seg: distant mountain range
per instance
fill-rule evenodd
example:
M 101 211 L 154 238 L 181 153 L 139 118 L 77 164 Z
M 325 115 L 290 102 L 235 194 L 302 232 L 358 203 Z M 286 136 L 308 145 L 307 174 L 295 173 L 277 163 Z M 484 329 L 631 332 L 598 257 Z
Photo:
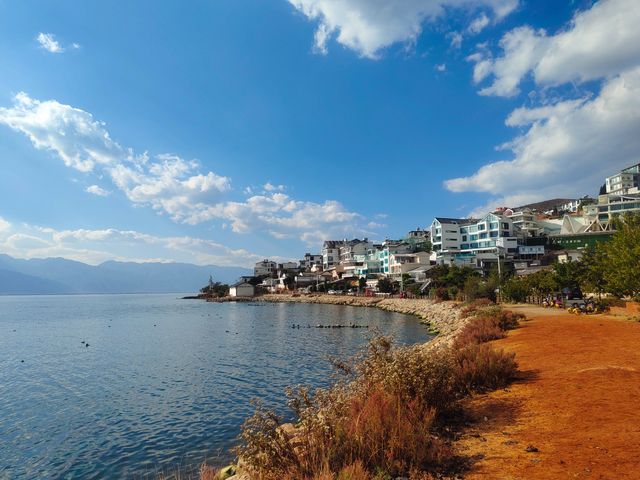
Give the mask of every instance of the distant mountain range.
M 181 263 L 141 263 L 109 261 L 96 266 L 91 266 L 80 262 L 59 258 L 36 259 L 24 260 L 0 254 L 0 294 L 75 294 L 98 293 L 183 293 L 196 292 L 207 283 L 210 275 L 217 281 L 224 283 L 234 282 L 240 276 L 252 274 L 251 270 L 239 267 L 224 267 L 211 265 L 203 266 Z

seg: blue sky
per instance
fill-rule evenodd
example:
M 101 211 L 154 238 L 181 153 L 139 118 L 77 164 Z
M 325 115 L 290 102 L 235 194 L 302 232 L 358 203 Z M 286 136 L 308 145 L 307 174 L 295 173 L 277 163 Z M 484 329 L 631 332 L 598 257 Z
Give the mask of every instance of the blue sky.
M 61 256 L 95 264 L 108 259 L 250 265 L 261 257 L 293 258 L 318 249 L 323 239 L 363 236 L 379 240 L 401 236 L 411 228 L 428 226 L 434 216 L 462 216 L 547 198 L 595 195 L 605 175 L 640 160 L 640 28 L 640 4 L 634 0 L 568 1 L 546 0 L 196 0 L 188 2 L 113 2 L 0 0 L 0 252 L 22 257 Z

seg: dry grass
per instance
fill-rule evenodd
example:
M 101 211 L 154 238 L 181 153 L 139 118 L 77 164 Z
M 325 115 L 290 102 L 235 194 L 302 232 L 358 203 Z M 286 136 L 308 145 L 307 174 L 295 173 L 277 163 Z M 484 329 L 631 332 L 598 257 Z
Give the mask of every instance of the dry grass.
M 371 340 L 366 351 L 350 362 L 337 365 L 344 376 L 331 387 L 312 392 L 304 388 L 289 391 L 290 404 L 299 420 L 295 427 L 283 428 L 279 416 L 258 406 L 254 415 L 245 422 L 241 436 L 241 445 L 237 451 L 256 480 L 371 480 L 401 477 L 424 480 L 443 472 L 451 461 L 452 452 L 443 427 L 461 398 L 476 392 L 482 392 L 502 387 L 509 383 L 518 369 L 513 355 L 496 350 L 483 342 L 504 337 L 504 331 L 517 325 L 518 317 L 478 300 L 468 312 L 475 316 L 452 348 L 427 350 L 417 347 L 394 347 L 386 337 L 377 337 Z

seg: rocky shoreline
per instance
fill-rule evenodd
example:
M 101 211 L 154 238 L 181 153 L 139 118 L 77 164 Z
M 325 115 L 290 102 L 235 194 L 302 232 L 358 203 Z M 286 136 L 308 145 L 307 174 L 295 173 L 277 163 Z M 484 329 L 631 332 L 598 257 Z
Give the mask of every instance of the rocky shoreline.
M 363 297 L 340 295 L 302 295 L 298 296 L 282 294 L 270 294 L 252 299 L 252 301 L 283 303 L 308 303 L 380 308 L 387 311 L 416 316 L 429 328 L 430 332 L 438 335 L 424 346 L 430 348 L 436 348 L 442 345 L 450 345 L 457 334 L 469 320 L 461 315 L 460 304 L 455 302 L 438 302 L 422 299 L 407 299 L 376 297 Z

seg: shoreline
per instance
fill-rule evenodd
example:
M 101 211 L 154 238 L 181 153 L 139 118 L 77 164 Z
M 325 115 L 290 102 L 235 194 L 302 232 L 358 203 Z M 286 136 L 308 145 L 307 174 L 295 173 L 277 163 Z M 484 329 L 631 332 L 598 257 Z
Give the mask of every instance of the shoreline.
M 246 303 L 299 303 L 335 305 L 374 308 L 378 308 L 386 311 L 418 317 L 427 328 L 429 333 L 434 336 L 427 342 L 421 345 L 426 348 L 438 348 L 442 346 L 451 346 L 456 336 L 469 321 L 471 317 L 466 317 L 461 314 L 461 303 L 452 301 L 436 302 L 424 299 L 410 299 L 371 297 L 363 297 L 343 295 L 312 294 L 308 295 L 276 294 L 266 294 L 257 297 L 245 298 L 227 297 L 217 298 L 197 297 L 208 302 L 217 303 L 237 302 Z

